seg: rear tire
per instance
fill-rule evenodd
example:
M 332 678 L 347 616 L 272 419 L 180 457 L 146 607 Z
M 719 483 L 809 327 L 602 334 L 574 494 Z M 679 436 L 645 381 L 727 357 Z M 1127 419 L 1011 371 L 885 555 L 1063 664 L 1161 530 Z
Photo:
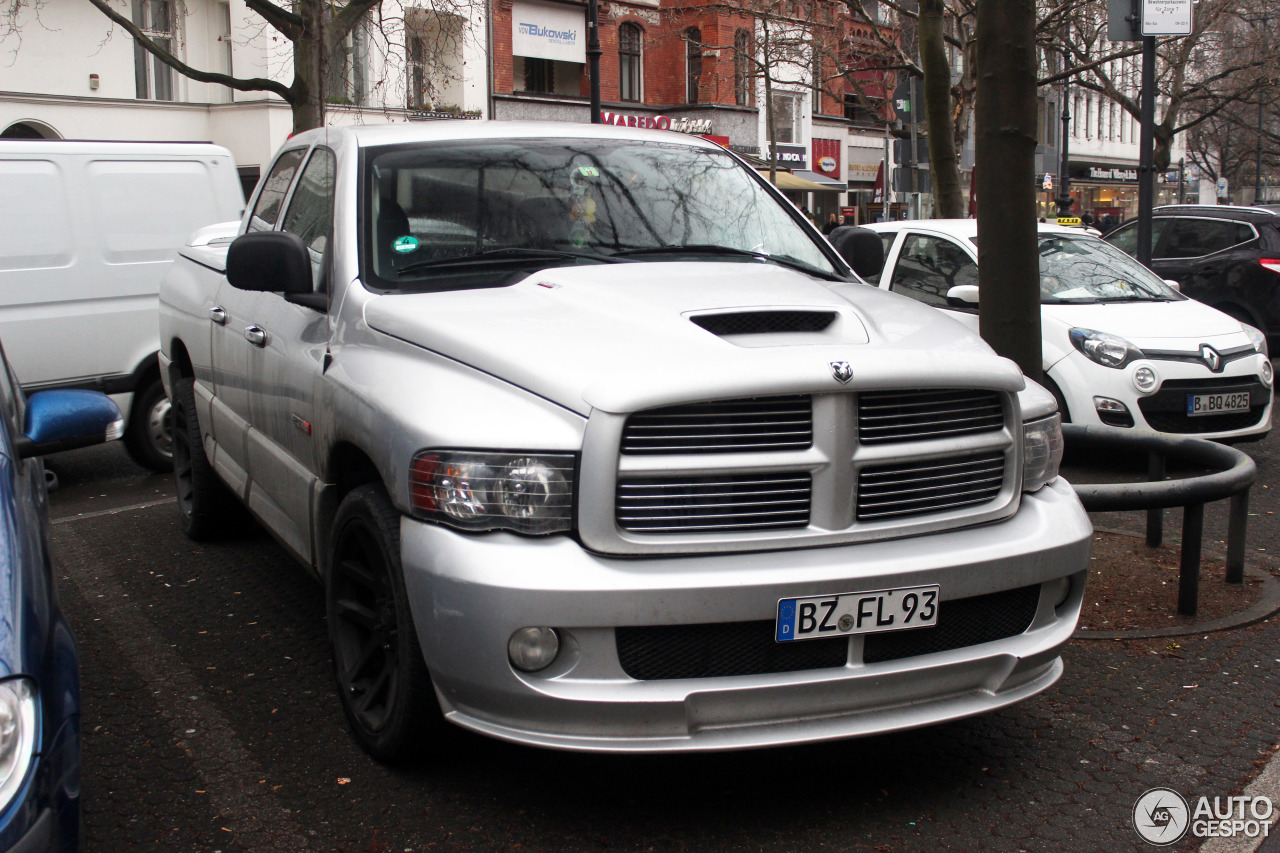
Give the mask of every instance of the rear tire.
M 123 439 L 124 445 L 131 458 L 140 465 L 160 473 L 173 471 L 172 410 L 159 375 L 153 375 L 135 391 L 130 409 L 129 421 Z
M 459 732 L 443 718 L 422 653 L 410 608 L 400 561 L 399 515 L 380 483 L 356 487 L 340 504 L 331 530 L 325 586 L 326 608 L 337 686 L 342 706 L 357 741 L 375 759 L 390 764 L 407 764 L 447 751 Z
M 205 454 L 200 426 L 197 419 L 193 378 L 182 378 L 173 382 L 174 395 L 172 400 L 173 470 L 183 530 L 194 541 L 205 541 L 225 537 L 246 514 L 235 497 L 217 477 Z

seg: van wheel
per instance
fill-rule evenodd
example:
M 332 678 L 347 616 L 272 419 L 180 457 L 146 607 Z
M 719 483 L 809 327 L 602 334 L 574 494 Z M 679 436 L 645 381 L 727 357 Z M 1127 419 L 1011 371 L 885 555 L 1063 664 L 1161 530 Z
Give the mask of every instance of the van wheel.
M 340 701 L 358 742 L 373 757 L 385 763 L 405 764 L 442 751 L 457 732 L 443 719 L 421 650 L 409 606 L 400 560 L 399 515 L 380 483 L 357 487 L 341 502 L 331 529 L 325 587 L 327 618 Z
M 193 378 L 182 378 L 173 383 L 174 396 L 172 403 L 173 468 L 179 509 L 184 533 L 193 540 L 204 541 L 227 535 L 244 513 L 235 497 L 217 477 L 205 455 L 200 427 L 197 420 Z
M 131 458 L 140 465 L 157 472 L 164 473 L 173 470 L 172 409 L 159 375 L 153 377 L 135 392 L 130 410 L 129 421 L 123 439 L 125 447 Z

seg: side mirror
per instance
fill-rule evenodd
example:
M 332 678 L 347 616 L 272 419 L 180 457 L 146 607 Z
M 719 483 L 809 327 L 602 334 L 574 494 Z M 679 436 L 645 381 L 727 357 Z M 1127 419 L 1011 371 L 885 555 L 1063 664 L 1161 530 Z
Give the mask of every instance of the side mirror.
M 948 290 L 945 298 L 948 306 L 963 310 L 973 310 L 979 307 L 979 288 L 975 285 L 958 285 L 952 287 Z
M 1181 292 L 1180 283 L 1174 280 L 1168 279 L 1163 279 L 1164 283 L 1169 287 L 1176 292 Z
M 226 277 L 232 286 L 242 290 L 291 294 L 311 294 L 314 290 L 310 254 L 300 237 L 292 233 L 279 231 L 259 231 L 246 233 L 236 238 L 229 246 L 226 267 Z
M 884 250 L 881 236 L 874 231 L 856 226 L 842 226 L 833 230 L 828 238 L 833 246 L 841 256 L 859 276 L 865 277 L 878 274 L 882 270 L 884 263 Z
M 98 444 L 120 438 L 124 430 L 124 421 L 115 402 L 101 392 L 86 390 L 50 390 L 34 393 L 28 400 L 25 416 L 24 433 L 15 440 L 15 449 L 20 457 L 26 458 Z

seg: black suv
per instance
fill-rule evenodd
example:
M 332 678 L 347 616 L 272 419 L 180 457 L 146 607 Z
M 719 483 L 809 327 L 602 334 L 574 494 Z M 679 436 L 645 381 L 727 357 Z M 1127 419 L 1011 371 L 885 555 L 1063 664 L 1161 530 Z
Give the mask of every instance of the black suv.
M 1177 281 L 1183 293 L 1262 330 L 1268 337 L 1273 353 L 1280 342 L 1280 213 L 1261 207 L 1173 205 L 1153 209 L 1153 249 L 1150 267 L 1163 278 Z M 1131 255 L 1137 256 L 1137 220 L 1131 220 L 1106 235 L 1105 239 Z

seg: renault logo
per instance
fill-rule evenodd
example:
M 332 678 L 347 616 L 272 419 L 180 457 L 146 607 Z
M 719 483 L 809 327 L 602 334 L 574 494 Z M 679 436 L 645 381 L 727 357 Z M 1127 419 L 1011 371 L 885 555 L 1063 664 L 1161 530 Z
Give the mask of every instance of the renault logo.
M 1212 346 L 1205 344 L 1201 346 L 1200 353 L 1203 360 L 1206 365 L 1212 372 L 1216 373 L 1221 371 L 1223 367 L 1222 356 Z
M 830 363 L 833 375 L 835 379 L 842 383 L 848 383 L 851 379 L 853 375 L 851 365 L 845 361 L 836 361 Z

